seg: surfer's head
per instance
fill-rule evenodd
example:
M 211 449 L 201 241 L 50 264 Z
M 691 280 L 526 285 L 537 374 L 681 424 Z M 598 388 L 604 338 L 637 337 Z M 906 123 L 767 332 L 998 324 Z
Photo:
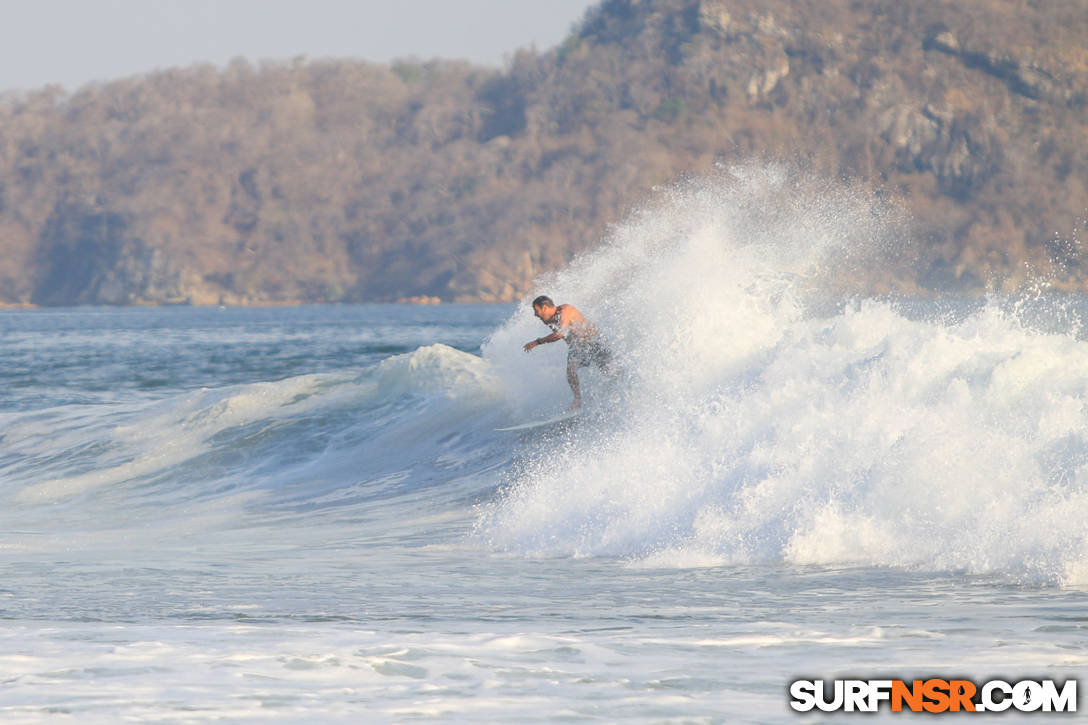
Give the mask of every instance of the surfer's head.
M 555 315 L 556 307 L 552 299 L 546 295 L 542 295 L 533 300 L 532 305 L 535 315 L 541 320 L 546 321 L 550 319 Z

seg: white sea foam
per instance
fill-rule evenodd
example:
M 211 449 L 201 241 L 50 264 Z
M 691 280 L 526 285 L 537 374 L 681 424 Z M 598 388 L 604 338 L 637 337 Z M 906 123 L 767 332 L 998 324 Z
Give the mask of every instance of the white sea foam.
M 956 318 L 925 319 L 905 315 L 893 302 L 844 298 L 835 305 L 835 290 L 868 267 L 899 264 L 910 254 L 898 239 L 898 217 L 853 188 L 810 183 L 781 168 L 749 167 L 675 189 L 660 206 L 636 214 L 597 249 L 538 290 L 577 305 L 600 325 L 626 370 L 615 390 L 600 394 L 584 425 L 528 456 L 499 500 L 481 510 L 476 533 L 496 549 L 535 555 L 619 555 L 662 564 L 784 562 L 799 564 L 892 566 L 1005 574 L 1019 580 L 1083 583 L 1088 542 L 1088 347 L 1071 332 L 1040 332 L 996 299 Z M 484 352 L 525 408 L 566 396 L 561 360 L 520 354 L 520 344 L 540 333 L 525 306 L 490 341 Z

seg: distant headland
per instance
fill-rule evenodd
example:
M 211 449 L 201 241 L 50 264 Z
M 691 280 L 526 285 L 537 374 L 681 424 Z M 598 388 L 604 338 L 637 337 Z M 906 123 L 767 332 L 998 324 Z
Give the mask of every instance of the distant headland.
M 1088 223 L 1088 19 L 1082 0 L 969 0 L 952 4 L 921 0 L 606 0 L 591 10 L 565 41 L 553 49 L 517 51 L 501 71 L 441 60 L 380 65 L 348 60 L 188 67 L 66 91 L 55 87 L 0 97 L 0 301 L 4 306 L 103 304 L 263 304 L 280 302 L 441 301 L 511 301 L 528 294 L 534 278 L 564 265 L 660 186 L 682 174 L 699 174 L 721 161 L 784 157 L 825 176 L 853 178 L 880 188 L 910 209 L 921 255 L 908 288 L 966 292 L 1013 287 L 1030 274 L 1043 274 L 1065 289 L 1085 290 L 1088 272 L 1078 245 Z

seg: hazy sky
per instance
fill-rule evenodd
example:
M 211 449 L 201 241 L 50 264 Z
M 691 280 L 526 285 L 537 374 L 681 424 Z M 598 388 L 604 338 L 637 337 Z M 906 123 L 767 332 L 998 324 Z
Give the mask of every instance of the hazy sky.
M 71 90 L 89 81 L 106 80 L 162 68 L 208 61 L 222 65 L 238 55 L 254 60 L 290 58 L 301 54 L 310 58 L 347 57 L 384 61 L 403 56 L 461 58 L 497 66 L 510 51 L 534 43 L 540 50 L 558 43 L 596 0 L 0 0 L 0 90 L 29 89 L 57 82 Z

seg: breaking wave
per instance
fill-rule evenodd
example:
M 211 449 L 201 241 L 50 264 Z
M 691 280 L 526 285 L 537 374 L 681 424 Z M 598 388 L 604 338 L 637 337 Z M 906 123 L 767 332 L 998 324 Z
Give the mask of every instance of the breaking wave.
M 669 191 L 662 203 L 635 214 L 598 249 L 540 285 L 540 292 L 577 305 L 600 325 L 625 368 L 617 384 L 585 371 L 597 393 L 580 425 L 541 440 L 508 475 L 501 495 L 479 509 L 474 535 L 494 549 L 526 555 L 621 556 L 642 567 L 779 562 L 795 565 L 864 565 L 1007 575 L 1019 581 L 1088 584 L 1088 347 L 1073 324 L 1057 331 L 1031 322 L 1015 300 L 912 302 L 857 297 L 846 290 L 865 273 L 904 264 L 911 256 L 899 213 L 849 185 L 810 182 L 783 167 L 737 167 Z M 524 358 L 519 345 L 540 332 L 527 307 L 493 335 L 483 351 L 519 406 L 528 410 L 567 403 L 560 350 Z M 1075 319 L 1062 301 L 1035 300 L 1033 320 Z

